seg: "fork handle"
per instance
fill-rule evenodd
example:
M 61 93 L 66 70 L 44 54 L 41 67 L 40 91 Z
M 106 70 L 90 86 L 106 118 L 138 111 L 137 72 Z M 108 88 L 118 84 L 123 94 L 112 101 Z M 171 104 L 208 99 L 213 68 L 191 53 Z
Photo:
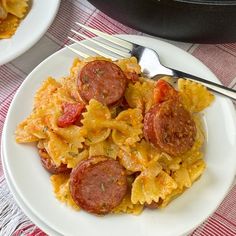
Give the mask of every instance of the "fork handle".
M 176 70 L 173 70 L 173 76 L 176 77 L 182 78 L 185 77 L 191 80 L 197 81 L 201 83 L 209 89 L 220 94 L 228 97 L 234 100 L 236 100 L 236 90 L 232 89 L 216 83 L 212 82 L 196 76 L 180 71 Z

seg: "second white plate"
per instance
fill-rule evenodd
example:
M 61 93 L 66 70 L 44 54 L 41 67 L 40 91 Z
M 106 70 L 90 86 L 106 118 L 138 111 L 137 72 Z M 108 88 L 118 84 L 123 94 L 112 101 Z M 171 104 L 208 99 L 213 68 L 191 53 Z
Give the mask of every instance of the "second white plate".
M 47 30 L 51 24 L 55 17 L 58 10 L 60 4 L 60 0 L 31 0 L 31 8 L 25 18 L 21 22 L 15 34 L 9 39 L 0 39 L 0 65 L 8 62 L 14 59 L 22 54 L 34 45 L 43 35 Z
M 8 174 L 8 170 L 6 168 L 5 162 L 3 156 L 4 156 L 4 152 L 3 147 L 2 145 L 1 150 L 2 162 L 4 173 L 5 178 L 8 186 L 10 190 L 13 195 L 16 202 L 21 209 L 22 209 L 26 216 L 28 216 L 39 228 L 44 230 L 44 232 L 51 236 L 61 236 L 61 235 L 52 229 L 46 224 L 36 217 L 31 211 L 24 203 L 20 197 L 18 195 L 17 191 L 15 190 L 10 178 Z

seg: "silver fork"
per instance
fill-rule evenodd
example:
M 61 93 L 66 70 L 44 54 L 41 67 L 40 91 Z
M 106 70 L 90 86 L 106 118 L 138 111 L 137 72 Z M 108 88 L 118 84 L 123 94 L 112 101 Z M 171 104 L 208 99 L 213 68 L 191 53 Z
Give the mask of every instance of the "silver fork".
M 157 52 L 150 48 L 145 47 L 114 36 L 105 33 L 77 22 L 75 23 L 80 26 L 80 27 L 92 33 L 109 42 L 109 44 L 97 40 L 89 37 L 72 29 L 71 31 L 75 34 L 88 40 L 94 44 L 99 46 L 111 52 L 115 55 L 117 55 L 117 58 L 100 50 L 92 46 L 87 45 L 82 42 L 70 37 L 68 37 L 70 40 L 94 52 L 99 55 L 110 58 L 115 61 L 119 57 L 124 58 L 132 56 L 136 57 L 141 67 L 142 71 L 148 79 L 156 79 L 160 78 L 160 75 L 167 75 L 171 76 L 177 80 L 180 78 L 184 78 L 192 80 L 199 82 L 211 90 L 220 94 L 228 97 L 236 101 L 236 90 L 231 89 L 224 86 L 190 74 L 174 69 L 169 68 L 163 65 L 160 60 Z M 83 52 L 66 45 L 66 47 L 74 52 L 84 58 L 91 56 Z

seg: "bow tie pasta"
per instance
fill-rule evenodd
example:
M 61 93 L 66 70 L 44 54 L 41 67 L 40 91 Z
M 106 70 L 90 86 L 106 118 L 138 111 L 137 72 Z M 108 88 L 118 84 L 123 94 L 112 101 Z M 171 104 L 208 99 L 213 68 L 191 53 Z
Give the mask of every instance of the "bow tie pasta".
M 21 19 L 23 19 L 27 13 L 28 8 L 29 0 L 0 0 L 0 39 L 3 39 L 10 38 L 15 32 L 20 23 Z

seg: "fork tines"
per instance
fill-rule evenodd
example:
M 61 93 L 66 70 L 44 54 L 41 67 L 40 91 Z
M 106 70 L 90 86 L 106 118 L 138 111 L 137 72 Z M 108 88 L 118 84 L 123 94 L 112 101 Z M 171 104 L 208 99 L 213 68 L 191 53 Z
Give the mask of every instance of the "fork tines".
M 79 36 L 92 43 L 89 45 L 87 44 L 82 41 L 78 41 L 78 40 L 71 37 L 68 37 L 70 40 L 79 45 L 101 56 L 110 58 L 113 60 L 115 60 L 120 57 L 130 57 L 133 46 L 133 44 L 117 37 L 113 36 L 110 35 L 100 31 L 84 25 L 80 23 L 76 22 L 76 24 L 87 31 L 88 31 L 96 35 L 105 40 L 106 41 L 98 41 L 97 39 L 91 38 L 83 34 L 72 29 L 71 30 L 74 34 Z M 79 55 L 84 58 L 91 56 L 86 53 L 83 52 L 77 48 L 76 49 L 70 46 L 64 45 L 68 48 L 75 53 Z M 113 56 L 108 52 L 111 52 L 115 55 Z M 98 48 L 100 47 L 101 49 Z M 104 49 L 106 50 L 101 50 Z

